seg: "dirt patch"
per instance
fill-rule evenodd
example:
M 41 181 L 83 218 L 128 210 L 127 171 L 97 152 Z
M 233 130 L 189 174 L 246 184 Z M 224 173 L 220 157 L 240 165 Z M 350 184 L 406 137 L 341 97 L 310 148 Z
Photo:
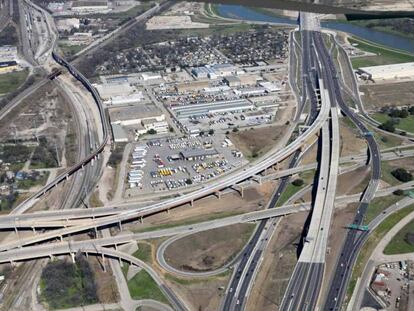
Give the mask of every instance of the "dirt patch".
M 176 279 L 171 277 L 167 278 L 167 284 L 181 297 L 187 302 L 190 310 L 214 311 L 219 310 L 220 305 L 230 274 L 227 274 L 223 276 L 205 279 L 189 280 Z
M 409 171 L 412 172 L 414 172 L 414 160 L 411 156 L 410 158 L 407 158 L 390 161 L 387 161 L 388 165 L 389 165 L 395 168 L 404 168 Z
M 301 165 L 305 165 L 310 164 L 317 162 L 317 157 L 318 145 L 316 141 L 308 150 L 307 150 L 302 159 L 301 164 Z
M 360 90 L 364 95 L 362 96 L 362 100 L 364 103 L 364 107 L 368 110 L 374 111 L 381 107 L 388 106 L 408 106 L 412 105 L 413 93 L 407 90 L 414 90 L 414 82 L 405 82 L 382 84 L 361 85 Z
M 243 153 L 246 158 L 255 158 L 269 151 L 282 136 L 286 127 L 280 126 L 268 126 L 270 127 L 265 127 L 253 129 L 241 130 L 237 132 L 233 132 L 228 135 L 230 139 L 239 150 Z
M 362 153 L 366 150 L 367 146 L 365 140 L 360 137 L 356 129 L 348 126 L 346 122 L 342 118 L 339 123 L 340 123 L 340 140 L 341 144 L 340 149 L 340 154 L 343 158 L 343 156 L 353 155 Z
M 193 234 L 178 240 L 169 245 L 164 254 L 166 261 L 175 268 L 186 271 L 204 271 L 213 270 L 222 267 L 233 259 L 241 250 L 252 234 L 255 225 L 251 224 L 237 224 Z
M 338 180 L 336 194 L 340 196 L 340 195 L 344 195 L 353 193 L 357 193 L 361 191 L 365 188 L 368 183 L 367 177 L 369 179 L 370 171 L 369 167 L 365 166 L 352 171 L 338 176 Z
M 297 261 L 297 245 L 301 236 L 303 226 L 309 213 L 293 214 L 283 218 L 279 224 L 268 246 L 265 251 L 264 258 L 255 282 L 249 299 L 247 303 L 247 310 L 259 310 L 268 311 L 278 309 L 282 301 L 285 290 Z
M 119 296 L 116 282 L 109 264 L 109 261 L 106 261 L 106 272 L 103 271 L 101 263 L 96 257 L 90 256 L 88 260 L 94 275 L 97 287 L 97 293 L 98 299 L 100 303 L 111 303 L 119 301 Z

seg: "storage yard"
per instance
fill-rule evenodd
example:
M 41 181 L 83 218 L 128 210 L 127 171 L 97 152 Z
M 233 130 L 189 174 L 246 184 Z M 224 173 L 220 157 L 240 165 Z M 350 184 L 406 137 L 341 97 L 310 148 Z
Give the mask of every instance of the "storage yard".
M 216 177 L 234 168 L 238 167 L 246 162 L 241 154 L 225 136 L 219 135 L 208 135 L 204 137 L 190 137 L 174 138 L 151 140 L 144 144 L 142 143 L 134 145 L 130 158 L 128 175 L 126 177 L 130 188 L 134 188 L 129 193 L 137 194 L 152 193 L 161 191 L 174 190 L 187 187 L 198 184 Z

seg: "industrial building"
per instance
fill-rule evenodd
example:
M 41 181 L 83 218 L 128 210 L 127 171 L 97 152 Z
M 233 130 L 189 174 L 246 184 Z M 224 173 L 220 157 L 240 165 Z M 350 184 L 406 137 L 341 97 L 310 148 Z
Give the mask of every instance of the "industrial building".
M 157 121 L 165 121 L 165 116 L 160 108 L 151 103 L 145 104 L 133 106 L 124 107 L 108 108 L 111 124 L 119 124 L 123 126 L 136 126 L 141 125 L 142 120 L 153 119 Z
M 245 74 L 244 70 L 239 69 L 238 67 L 232 64 L 224 63 L 226 64 L 221 64 L 207 65 L 200 67 L 196 67 L 192 68 L 191 73 L 196 77 L 200 79 L 202 78 L 206 78 L 215 79 L 218 77 L 222 77 L 240 74 Z
M 276 83 L 268 81 L 261 81 L 263 82 L 259 82 L 259 85 L 265 89 L 268 93 L 280 91 L 281 89 Z
M 414 62 L 406 63 L 386 65 L 366 67 L 359 68 L 362 73 L 366 75 L 371 79 L 375 81 L 394 79 L 410 79 L 414 78 Z
M 185 160 L 190 161 L 198 160 L 202 160 L 206 158 L 210 158 L 215 156 L 219 156 L 217 150 L 213 148 L 214 149 L 187 149 L 180 152 L 180 156 Z
M 108 4 L 108 0 L 94 0 L 90 1 L 86 0 L 81 0 L 77 1 L 73 1 L 71 8 L 71 11 L 78 14 L 84 14 L 91 13 L 104 12 L 109 10 Z
M 80 20 L 77 18 L 67 18 L 63 19 L 57 19 L 56 22 L 56 26 L 59 32 L 60 31 L 70 31 L 73 29 L 79 29 L 80 27 Z
M 245 99 L 239 99 L 235 100 L 223 101 L 218 101 L 209 103 L 205 103 L 193 104 L 171 107 L 171 109 L 174 113 L 178 119 L 182 119 L 195 116 L 207 115 L 208 114 L 222 112 L 241 111 L 248 110 L 254 108 L 254 104 Z
M 108 103 L 112 105 L 121 105 L 138 103 L 143 100 L 144 97 L 142 91 L 137 91 L 137 92 L 130 94 L 126 95 L 114 96 L 111 97 L 109 102 Z
M 234 93 L 239 96 L 244 96 L 248 97 L 251 96 L 255 96 L 262 95 L 266 93 L 266 89 L 263 87 L 245 87 L 243 88 L 236 89 L 235 88 Z
M 241 86 L 241 80 L 236 76 L 227 76 L 222 80 L 230 87 L 236 87 Z
M 162 120 L 160 121 L 154 118 L 149 118 L 151 119 L 145 119 L 141 120 L 141 126 L 136 129 L 136 133 L 139 135 L 145 134 L 146 133 L 150 130 L 155 130 L 157 134 L 164 134 L 168 132 L 169 128 L 169 126 L 167 122 Z
M 106 104 L 111 105 L 117 105 L 132 104 L 136 103 L 141 102 L 144 98 L 143 92 L 136 90 L 137 89 L 128 83 L 122 82 L 119 83 L 115 82 L 113 83 L 105 83 L 97 85 L 94 85 L 98 92 L 101 98 Z
M 16 61 L 17 59 L 17 47 L 15 46 L 5 45 L 7 46 L 0 46 L 0 62 L 7 62 Z
M 6 73 L 14 71 L 18 69 L 18 65 L 16 61 L 8 61 L 4 62 L 0 62 L 0 74 Z
M 117 144 L 118 141 L 119 143 L 128 142 L 128 136 L 126 132 L 120 124 L 111 124 L 112 128 L 113 136 L 114 136 L 114 140 Z

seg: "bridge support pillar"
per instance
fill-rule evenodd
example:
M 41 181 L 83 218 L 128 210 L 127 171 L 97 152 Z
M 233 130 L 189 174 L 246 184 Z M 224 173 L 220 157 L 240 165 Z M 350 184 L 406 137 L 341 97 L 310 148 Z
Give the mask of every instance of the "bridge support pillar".
M 122 231 L 122 225 L 121 221 L 119 221 L 118 226 L 119 226 L 119 230 Z
M 102 261 L 103 271 L 106 272 L 105 256 L 103 253 L 102 255 Z
M 220 191 L 216 191 L 215 194 L 215 196 L 219 199 L 221 199 L 221 192 Z
M 231 187 L 233 189 L 238 192 L 239 192 L 239 193 L 243 199 L 244 197 L 244 186 L 239 185 L 235 185 Z
M 75 253 L 70 253 L 72 261 L 74 264 L 76 262 L 75 255 Z
M 49 256 L 51 262 L 52 260 L 53 262 L 54 257 L 51 253 Z
M 63 236 L 61 234 L 59 237 L 61 242 L 63 242 Z
M 89 256 L 88 252 L 85 252 L 85 255 L 88 260 Z
M 120 257 L 119 259 L 118 257 L 119 264 L 122 269 L 123 266 L 123 262 Z
M 32 230 L 35 235 L 36 231 L 35 227 L 32 227 Z
M 66 175 L 65 178 L 67 181 L 69 179 L 69 175 Z
M 194 200 L 191 200 L 190 202 L 190 206 L 193 207 L 194 205 Z
M 143 217 L 141 215 L 140 220 L 141 225 L 144 221 L 143 222 Z
M 254 177 L 253 175 L 253 180 L 255 181 L 260 185 L 262 185 L 262 177 L 260 176 L 255 175 Z

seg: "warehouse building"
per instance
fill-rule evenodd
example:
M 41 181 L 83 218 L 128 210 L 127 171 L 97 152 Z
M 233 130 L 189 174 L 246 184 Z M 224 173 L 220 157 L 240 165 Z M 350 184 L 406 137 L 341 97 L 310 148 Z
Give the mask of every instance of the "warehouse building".
M 17 59 L 17 47 L 15 46 L 5 45 L 7 46 L 0 46 L 0 62 L 7 62 L 16 61 Z
M 223 112 L 242 111 L 249 110 L 254 108 L 254 104 L 245 99 L 236 99 L 238 100 L 221 101 L 206 103 L 192 104 L 172 107 L 171 109 L 175 115 L 179 119 L 184 119 L 189 117 L 205 115 L 214 113 Z
M 136 126 L 141 125 L 142 121 L 149 119 L 154 119 L 157 121 L 165 121 L 165 116 L 160 108 L 151 103 L 134 106 L 122 107 L 112 108 L 108 108 L 111 124 L 119 124 L 123 126 Z
M 374 81 L 386 80 L 395 79 L 414 79 L 414 62 L 410 63 L 406 63 L 386 65 L 366 67 L 359 68 L 362 73 L 364 73 Z
M 236 87 L 241 86 L 241 82 L 239 78 L 236 76 L 227 76 L 222 80 L 230 87 Z
M 100 12 L 104 12 L 109 10 L 108 4 L 108 0 L 94 0 L 90 1 L 86 0 L 81 0 L 77 1 L 73 1 L 71 9 L 72 12 L 79 14 L 95 13 Z
M 120 124 L 111 124 L 112 128 L 113 135 L 114 137 L 114 141 L 119 143 L 128 142 L 128 136 L 126 132 Z
M 214 157 L 219 155 L 216 149 L 212 148 L 214 149 L 207 149 L 209 150 L 203 149 L 187 149 L 180 152 L 180 156 L 185 160 L 189 161 L 202 160 L 208 158 Z

